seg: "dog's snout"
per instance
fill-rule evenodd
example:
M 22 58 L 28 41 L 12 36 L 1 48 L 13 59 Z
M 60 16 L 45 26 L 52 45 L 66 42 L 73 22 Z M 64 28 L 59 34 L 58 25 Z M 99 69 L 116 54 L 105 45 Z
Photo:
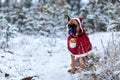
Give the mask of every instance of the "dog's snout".
M 69 27 L 69 29 L 68 34 L 72 34 L 73 32 L 71 27 Z
M 76 34 L 76 27 L 78 26 L 74 25 L 68 25 L 68 30 L 69 28 L 68 34 Z

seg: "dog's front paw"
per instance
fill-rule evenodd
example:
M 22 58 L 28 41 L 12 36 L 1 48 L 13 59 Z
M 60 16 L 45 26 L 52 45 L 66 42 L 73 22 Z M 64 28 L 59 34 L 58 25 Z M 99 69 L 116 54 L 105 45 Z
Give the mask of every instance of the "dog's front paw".
M 76 71 L 79 72 L 83 71 L 83 68 L 80 68 Z
M 76 69 L 69 69 L 68 72 L 72 73 L 73 74 L 74 74 Z

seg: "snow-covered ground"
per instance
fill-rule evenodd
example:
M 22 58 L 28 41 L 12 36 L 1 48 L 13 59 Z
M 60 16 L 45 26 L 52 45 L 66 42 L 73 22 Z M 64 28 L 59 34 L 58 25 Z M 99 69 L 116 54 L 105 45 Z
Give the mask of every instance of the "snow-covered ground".
M 40 36 L 30 36 L 20 35 L 10 40 L 9 45 L 9 49 L 4 50 L 6 51 L 0 50 L 0 80 L 19 80 L 25 77 L 32 76 L 37 76 L 33 78 L 36 80 L 78 80 L 79 74 L 70 74 L 66 71 L 70 68 L 70 55 L 68 49 L 67 51 L 66 39 L 60 38 L 51 38 Z M 91 43 L 92 43 L 93 49 L 91 52 L 91 53 L 93 52 L 97 54 L 100 53 L 102 53 L 98 55 L 104 55 L 103 52 L 104 49 L 102 45 L 107 46 L 107 45 L 110 40 L 117 39 L 115 36 L 120 34 L 120 33 L 116 32 L 117 33 L 111 33 L 107 32 L 109 33 L 95 33 L 91 35 L 89 35 Z M 9 74 L 9 76 L 7 77 L 5 77 L 5 73 Z

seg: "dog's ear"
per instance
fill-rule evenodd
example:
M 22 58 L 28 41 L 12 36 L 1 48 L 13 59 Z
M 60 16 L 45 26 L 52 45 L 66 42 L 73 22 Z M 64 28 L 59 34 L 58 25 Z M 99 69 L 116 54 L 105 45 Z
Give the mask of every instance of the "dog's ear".
M 65 18 L 69 18 L 68 19 L 69 22 L 71 20 L 69 16 L 67 15 L 65 15 Z

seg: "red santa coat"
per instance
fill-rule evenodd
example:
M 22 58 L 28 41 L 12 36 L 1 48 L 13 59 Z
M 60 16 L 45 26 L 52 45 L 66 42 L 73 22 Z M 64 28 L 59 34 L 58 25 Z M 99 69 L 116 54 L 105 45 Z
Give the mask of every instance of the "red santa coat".
M 86 53 L 89 52 L 92 48 L 92 46 L 89 39 L 87 34 L 86 34 L 84 29 L 81 27 L 82 30 L 82 32 L 80 34 L 81 36 L 77 38 L 75 38 L 76 40 L 76 45 L 73 47 L 70 46 L 70 41 L 72 38 L 72 37 L 70 34 L 67 39 L 68 50 L 74 55 L 88 54 Z M 77 20 L 79 20 L 80 26 L 82 25 L 81 24 L 80 20 L 83 21 L 79 18 L 74 18 Z

